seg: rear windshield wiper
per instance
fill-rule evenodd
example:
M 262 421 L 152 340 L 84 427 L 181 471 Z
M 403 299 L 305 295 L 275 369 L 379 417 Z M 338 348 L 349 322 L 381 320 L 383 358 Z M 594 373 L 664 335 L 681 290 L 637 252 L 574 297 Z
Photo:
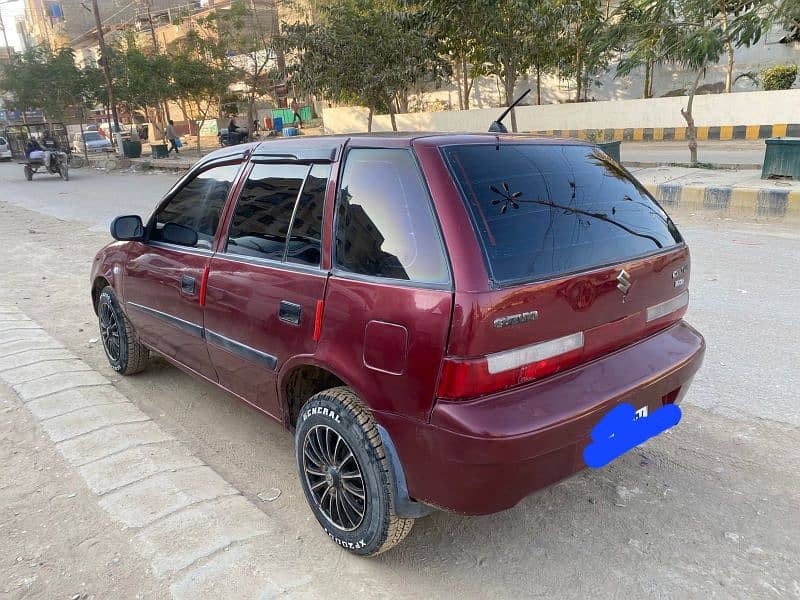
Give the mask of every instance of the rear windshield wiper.
M 659 248 L 663 248 L 663 244 L 655 237 L 651 235 L 637 231 L 610 217 L 607 214 L 588 211 L 550 201 L 540 200 L 527 200 L 521 198 L 521 192 L 515 192 L 511 193 L 507 183 L 503 182 L 503 189 L 502 191 L 493 185 L 490 186 L 491 191 L 500 195 L 503 199 L 495 199 L 490 202 L 494 205 L 504 203 L 500 210 L 501 214 L 506 212 L 509 205 L 518 210 L 520 203 L 528 203 L 537 204 L 563 210 L 568 214 L 570 213 L 584 215 L 613 225 L 635 236 L 650 240 Z

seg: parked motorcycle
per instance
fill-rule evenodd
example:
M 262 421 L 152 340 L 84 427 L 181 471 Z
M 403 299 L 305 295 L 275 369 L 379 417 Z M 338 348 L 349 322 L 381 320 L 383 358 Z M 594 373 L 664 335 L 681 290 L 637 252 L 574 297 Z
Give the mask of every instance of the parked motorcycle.
M 248 130 L 244 128 L 240 128 L 235 131 L 230 132 L 228 128 L 219 129 L 218 135 L 218 139 L 221 146 L 233 146 L 242 143 L 247 140 L 248 134 Z

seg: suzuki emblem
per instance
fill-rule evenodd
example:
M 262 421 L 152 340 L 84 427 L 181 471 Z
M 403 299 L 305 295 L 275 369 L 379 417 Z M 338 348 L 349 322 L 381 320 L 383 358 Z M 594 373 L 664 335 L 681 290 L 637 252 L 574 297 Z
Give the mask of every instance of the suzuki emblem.
M 629 273 L 623 269 L 618 275 L 616 279 L 617 279 L 618 283 L 617 287 L 623 295 L 623 297 L 627 296 L 628 291 L 632 285 Z

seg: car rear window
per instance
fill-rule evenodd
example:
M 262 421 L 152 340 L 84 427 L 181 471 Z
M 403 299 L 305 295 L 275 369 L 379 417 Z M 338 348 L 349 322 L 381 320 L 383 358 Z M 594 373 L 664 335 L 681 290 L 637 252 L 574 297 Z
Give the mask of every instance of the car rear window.
M 84 137 L 84 141 L 98 141 L 102 139 L 102 137 L 98 134 L 100 133 L 93 132 L 83 133 Z
M 504 144 L 461 145 L 444 147 L 442 151 L 469 211 L 483 249 L 492 280 L 501 284 L 539 280 L 582 271 L 662 251 L 683 242 L 679 233 L 664 211 L 627 172 L 598 148 L 586 145 Z

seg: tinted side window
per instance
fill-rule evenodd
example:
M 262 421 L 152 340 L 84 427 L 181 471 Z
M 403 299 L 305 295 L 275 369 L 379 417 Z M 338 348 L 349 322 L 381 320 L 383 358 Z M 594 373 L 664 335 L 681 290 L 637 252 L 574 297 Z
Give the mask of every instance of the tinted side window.
M 319 266 L 321 257 L 321 246 L 324 202 L 328 179 L 330 174 L 330 165 L 314 165 L 305 182 L 295 213 L 287 253 L 287 261 L 300 264 Z
M 162 241 L 161 231 L 166 223 L 173 223 L 193 229 L 199 235 L 196 247 L 210 250 L 229 191 L 239 168 L 238 164 L 215 167 L 202 172 L 185 184 L 155 215 L 155 226 L 150 235 L 151 240 Z
M 353 149 L 347 156 L 337 207 L 336 266 L 353 273 L 425 283 L 449 283 L 449 277 L 445 255 L 429 197 L 418 168 L 410 151 L 402 149 Z
M 283 164 L 255 164 L 238 200 L 228 233 L 227 253 L 279 260 L 283 259 L 290 222 L 299 191 L 308 171 L 308 166 Z

